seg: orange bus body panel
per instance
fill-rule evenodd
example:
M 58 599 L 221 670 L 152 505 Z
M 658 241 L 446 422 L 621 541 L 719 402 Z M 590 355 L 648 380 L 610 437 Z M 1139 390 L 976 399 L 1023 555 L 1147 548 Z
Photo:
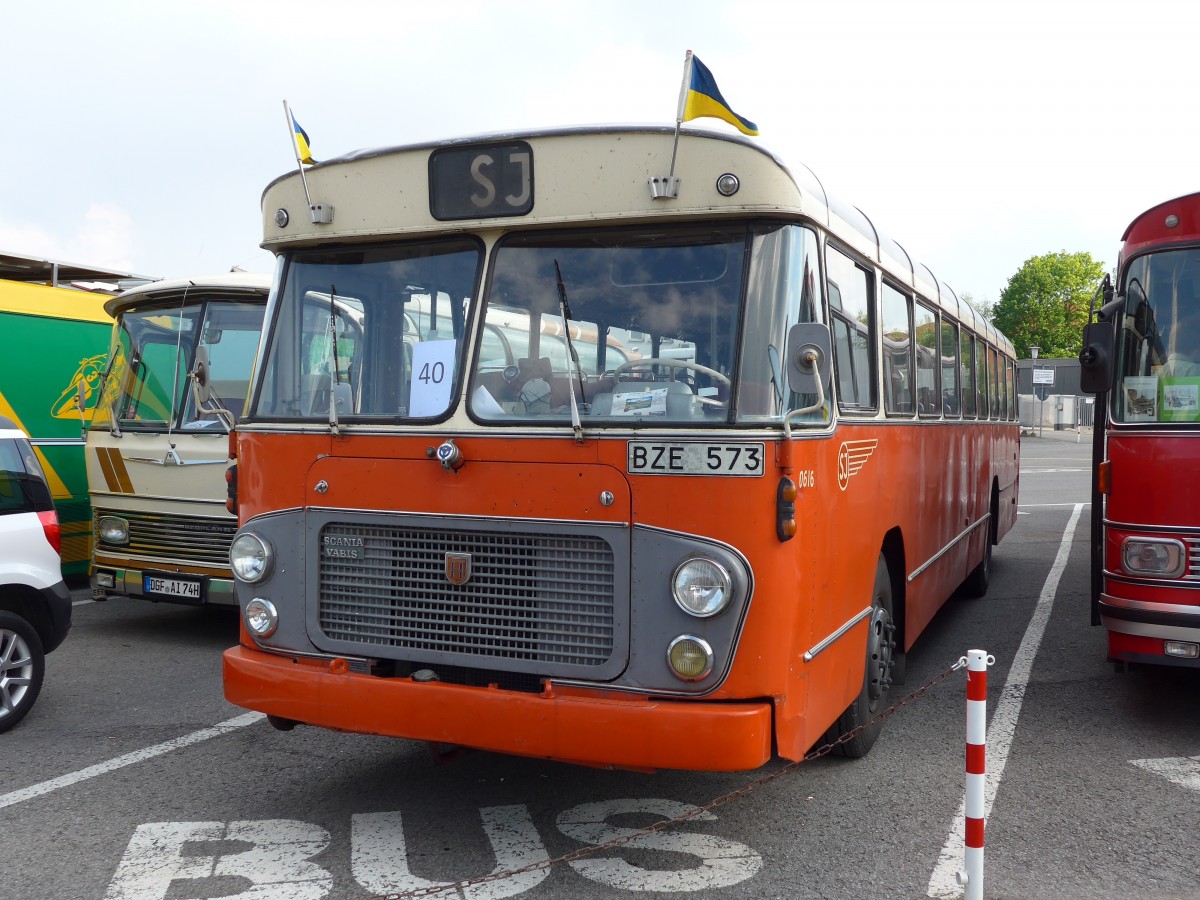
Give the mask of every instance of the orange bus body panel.
M 796 502 L 797 536 L 782 544 L 774 532 L 775 491 L 782 474 L 776 445 L 767 444 L 766 474 L 754 479 L 628 476 L 625 440 L 574 442 L 569 435 L 534 439 L 470 436 L 457 439 L 467 464 L 449 473 L 427 454 L 427 435 L 332 437 L 240 433 L 239 468 L 252 474 L 270 467 L 270 481 L 247 477 L 239 487 L 242 521 L 266 511 L 306 506 L 530 519 L 585 520 L 683 530 L 737 547 L 749 561 L 758 585 L 726 680 L 706 698 L 663 703 L 616 691 L 597 708 L 572 697 L 566 721 L 580 709 L 604 709 L 606 725 L 593 732 L 573 727 L 572 734 L 589 734 L 587 741 L 562 743 L 559 714 L 546 714 L 546 699 L 517 692 L 488 692 L 489 715 L 502 722 L 494 729 L 480 725 L 489 719 L 468 700 L 475 689 L 440 684 L 443 700 L 429 705 L 443 725 L 419 725 L 430 685 L 358 675 L 339 675 L 255 649 L 248 635 L 225 661 L 226 696 L 231 702 L 312 724 L 558 759 L 633 767 L 739 770 L 763 764 L 773 750 L 785 759 L 800 759 L 859 692 L 868 624 L 865 619 L 807 663 L 804 654 L 869 604 L 875 569 L 862 561 L 875 558 L 889 529 L 900 531 L 905 555 L 900 579 L 943 549 L 939 560 L 904 585 L 905 636 L 918 635 L 981 555 L 987 529 L 981 526 L 946 550 L 943 544 L 988 513 L 992 473 L 964 461 L 983 458 L 991 424 L 939 428 L 916 423 L 887 425 L 846 421 L 833 437 L 796 441 L 789 454 L 794 469 L 814 472 L 815 486 L 801 489 Z M 871 455 L 842 488 L 838 478 L 839 455 L 854 440 L 873 444 Z M 1006 507 L 1015 519 L 1017 439 L 996 458 L 1012 461 L 1011 472 L 1000 479 Z M 721 731 L 721 741 L 703 740 L 703 752 L 678 736 Z M 744 720 L 765 714 L 764 737 Z M 597 502 L 603 489 L 615 494 L 611 507 Z M 782 584 L 797 602 L 778 596 Z M 911 491 L 927 493 L 919 503 Z

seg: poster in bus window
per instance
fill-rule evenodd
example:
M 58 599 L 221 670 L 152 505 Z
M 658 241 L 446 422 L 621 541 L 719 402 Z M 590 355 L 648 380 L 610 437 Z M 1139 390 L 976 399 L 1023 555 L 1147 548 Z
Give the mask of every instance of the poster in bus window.
M 1125 377 L 1124 382 L 1124 390 L 1125 420 L 1129 422 L 1157 421 L 1158 383 L 1159 379 L 1155 376 L 1143 376 L 1139 377 Z
M 1160 421 L 1200 421 L 1200 378 L 1194 377 L 1162 378 L 1161 412 Z

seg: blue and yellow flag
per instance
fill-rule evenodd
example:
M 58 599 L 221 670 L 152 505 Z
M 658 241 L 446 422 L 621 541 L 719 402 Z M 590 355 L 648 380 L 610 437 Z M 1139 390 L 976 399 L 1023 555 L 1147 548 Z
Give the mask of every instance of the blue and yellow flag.
M 733 111 L 723 97 L 709 69 L 688 50 L 688 64 L 685 79 L 685 98 L 681 105 L 680 122 L 702 117 L 713 117 L 725 121 L 746 135 L 755 136 L 759 134 L 757 126 Z
M 298 157 L 301 163 L 312 165 L 315 162 L 311 155 L 308 135 L 298 123 L 293 115 L 289 112 L 293 128 Z

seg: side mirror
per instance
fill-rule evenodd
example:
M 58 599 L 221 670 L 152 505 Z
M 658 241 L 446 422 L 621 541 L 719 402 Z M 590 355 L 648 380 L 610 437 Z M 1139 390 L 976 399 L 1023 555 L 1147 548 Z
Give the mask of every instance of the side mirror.
M 1099 394 L 1108 391 L 1112 387 L 1113 369 L 1112 363 L 1114 336 L 1112 321 L 1098 321 L 1087 325 L 1083 328 L 1083 346 L 1079 356 L 1081 367 L 1081 391 L 1091 394 Z
M 190 376 L 192 380 L 195 399 L 197 407 L 206 407 L 212 399 L 212 388 L 209 376 L 209 362 L 206 347 L 201 344 L 196 347 L 194 364 Z
M 829 381 L 831 349 L 831 336 L 827 325 L 816 323 L 800 323 L 789 328 L 785 354 L 789 389 L 795 393 L 825 396 L 824 385 Z
M 202 343 L 196 347 L 194 366 L 188 375 L 197 412 L 216 415 L 227 431 L 232 431 L 235 424 L 235 419 L 232 413 L 228 411 L 214 395 L 209 372 L 209 361 L 206 348 Z
M 829 419 L 829 410 L 824 386 L 829 379 L 831 348 L 831 336 L 827 326 L 816 323 L 800 323 L 789 328 L 785 354 L 788 382 L 791 391 L 803 395 L 815 395 L 815 400 L 811 405 L 787 411 L 783 418 L 785 434 L 790 441 L 792 437 L 791 424 L 795 420 L 815 413 L 819 414 L 819 420 L 810 424 L 826 424 Z
M 1115 320 L 1124 306 L 1125 299 L 1122 295 L 1114 298 L 1107 275 L 1097 293 L 1104 297 L 1104 305 L 1095 312 L 1095 320 L 1084 326 L 1081 351 L 1079 357 L 1081 368 L 1081 390 L 1086 393 L 1099 394 L 1108 391 L 1112 387 L 1115 331 Z

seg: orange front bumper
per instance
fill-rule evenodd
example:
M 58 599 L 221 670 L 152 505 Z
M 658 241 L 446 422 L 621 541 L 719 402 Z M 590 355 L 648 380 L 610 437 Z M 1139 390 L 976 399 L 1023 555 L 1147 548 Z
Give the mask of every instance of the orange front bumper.
M 556 685 L 543 695 L 343 672 L 340 664 L 278 656 L 238 645 L 223 653 L 224 693 L 230 703 L 285 719 L 333 729 L 458 745 L 491 751 L 592 765 L 639 769 L 742 770 L 757 768 L 771 758 L 772 714 L 770 702 L 665 701 L 614 692 L 578 691 Z

